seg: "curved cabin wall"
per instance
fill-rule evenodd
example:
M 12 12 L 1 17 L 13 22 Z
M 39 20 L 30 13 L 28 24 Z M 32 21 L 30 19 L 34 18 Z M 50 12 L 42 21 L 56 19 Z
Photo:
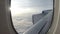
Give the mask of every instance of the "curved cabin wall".
M 55 33 L 56 34 L 60 34 L 60 0 L 59 1 L 59 15 L 57 27 Z
M 9 0 L 0 0 L 0 34 L 15 34 L 15 33 L 12 27 L 10 18 L 9 5 Z
M 54 5 L 54 15 L 52 25 L 50 29 L 47 34 L 60 34 L 60 29 L 59 24 L 60 26 L 59 22 L 60 16 L 59 11 L 60 13 L 59 8 L 60 8 L 59 5 L 60 0 L 55 0 Z

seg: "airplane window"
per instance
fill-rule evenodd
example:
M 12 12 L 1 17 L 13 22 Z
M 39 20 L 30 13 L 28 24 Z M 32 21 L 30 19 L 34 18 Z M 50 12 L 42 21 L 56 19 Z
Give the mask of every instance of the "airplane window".
M 31 28 L 33 28 L 35 26 L 36 28 L 36 24 L 39 22 L 40 23 L 46 22 L 44 23 L 51 22 L 47 20 L 53 19 L 51 17 L 53 16 L 51 15 L 53 11 L 53 0 L 11 0 L 11 7 L 10 7 L 12 19 L 15 30 L 20 34 L 22 34 Z M 39 29 L 40 24 L 38 27 Z M 46 16 L 46 20 L 45 18 Z M 48 16 L 47 17 L 47 15 L 48 15 Z M 41 21 L 43 22 L 40 22 Z M 43 24 L 42 23 L 42 25 L 43 25 Z M 36 29 L 36 31 L 37 31 L 37 30 Z M 42 29 L 42 31 L 43 31 L 43 30 Z

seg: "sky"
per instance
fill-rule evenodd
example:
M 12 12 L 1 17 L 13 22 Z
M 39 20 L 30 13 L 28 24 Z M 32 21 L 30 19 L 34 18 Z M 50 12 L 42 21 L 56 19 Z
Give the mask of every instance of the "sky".
M 26 13 L 33 13 L 37 12 L 37 13 L 42 11 L 43 10 L 52 9 L 53 7 L 53 0 L 11 0 L 11 9 L 10 7 L 12 14 L 13 15 L 14 15 Z
M 39 12 L 39 14 L 44 10 L 54 9 L 53 8 L 53 0 L 11 0 L 11 7 L 10 8 L 12 16 L 13 24 L 15 25 L 15 29 L 19 32 L 21 33 L 22 32 L 26 31 L 26 28 L 29 28 L 32 24 L 33 26 L 32 19 L 32 15 L 34 14 L 38 14 Z
M 12 6 L 14 3 L 14 6 L 19 8 L 20 7 L 42 7 L 40 6 L 47 7 L 52 7 L 53 3 L 53 0 L 12 0 Z

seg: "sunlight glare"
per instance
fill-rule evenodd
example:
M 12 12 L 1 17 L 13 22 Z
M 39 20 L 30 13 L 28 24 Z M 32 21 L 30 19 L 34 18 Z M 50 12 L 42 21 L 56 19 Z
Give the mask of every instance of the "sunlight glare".
M 34 9 L 32 8 L 10 8 L 12 15 L 16 15 L 20 14 L 29 13 L 34 12 Z

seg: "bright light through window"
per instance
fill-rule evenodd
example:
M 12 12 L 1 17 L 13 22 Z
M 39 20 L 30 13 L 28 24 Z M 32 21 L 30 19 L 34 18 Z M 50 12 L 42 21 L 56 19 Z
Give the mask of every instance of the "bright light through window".
M 34 15 L 41 15 L 43 16 L 41 18 L 45 15 L 42 15 L 42 12 L 43 11 L 47 10 L 51 10 L 52 12 L 53 8 L 53 0 L 11 0 L 11 7 L 10 8 L 12 16 L 13 24 L 16 30 L 19 34 L 21 34 L 31 27 L 32 27 L 34 23 L 33 24 L 33 17 L 31 17 Z M 34 18 L 36 18 L 36 21 L 34 22 L 37 22 L 40 18 L 40 16 L 38 17 L 37 18 L 35 17 Z

